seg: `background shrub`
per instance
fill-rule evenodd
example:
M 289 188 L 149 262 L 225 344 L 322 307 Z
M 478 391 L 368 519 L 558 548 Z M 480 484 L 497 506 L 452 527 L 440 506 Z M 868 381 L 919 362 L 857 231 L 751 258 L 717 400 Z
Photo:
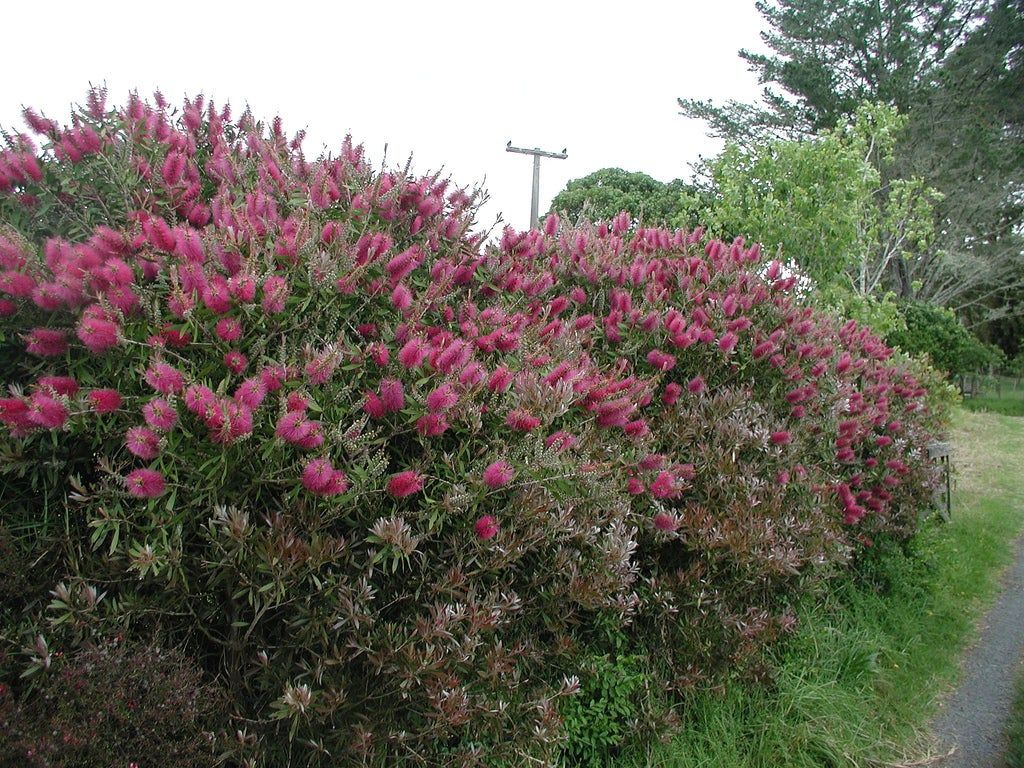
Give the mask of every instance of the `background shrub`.
M 777 262 L 765 263 L 756 247 L 635 225 L 625 213 L 602 225 L 564 226 L 552 215 L 540 231 L 506 232 L 492 245 L 471 232 L 474 196 L 439 177 L 371 169 L 360 149 L 346 139 L 338 155 L 310 162 L 277 120 L 268 125 L 192 99 L 176 114 L 158 97 L 110 110 L 96 91 L 67 128 L 26 112 L 43 146 L 19 136 L 2 155 L 0 259 L 6 394 L 0 401 L 4 523 L 25 549 L 55 554 L 51 604 L 27 603 L 3 629 L 5 679 L 14 681 L 37 635 L 66 652 L 116 632 L 140 643 L 163 632 L 224 684 L 237 761 L 274 766 L 300 751 L 311 763 L 475 765 L 598 753 L 598 732 L 582 723 L 570 696 L 603 703 L 610 747 L 641 713 L 650 735 L 674 719 L 640 693 L 653 688 L 672 695 L 725 673 L 755 672 L 757 651 L 793 627 L 792 600 L 878 536 L 901 538 L 912 532 L 934 476 L 923 451 L 934 425 L 914 374 L 872 332 L 801 305 Z

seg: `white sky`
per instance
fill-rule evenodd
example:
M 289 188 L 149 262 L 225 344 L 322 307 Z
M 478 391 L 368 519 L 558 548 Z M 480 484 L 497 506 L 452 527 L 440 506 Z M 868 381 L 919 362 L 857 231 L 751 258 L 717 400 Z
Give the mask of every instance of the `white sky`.
M 108 84 L 111 103 L 123 104 L 130 89 L 148 95 L 158 86 L 173 104 L 199 92 L 233 104 L 236 116 L 247 101 L 259 119 L 281 114 L 288 132 L 307 128 L 306 154 L 316 156 L 324 145 L 335 149 L 346 132 L 365 145 L 372 161 L 379 164 L 387 142 L 389 165 L 402 164 L 412 151 L 414 170 L 425 173 L 443 167 L 460 186 L 485 181 L 492 197 L 479 222 L 488 227 L 499 213 L 517 229 L 528 226 L 532 158 L 504 152 L 505 143 L 557 151 L 567 146 L 569 159 L 541 161 L 541 213 L 567 181 L 608 166 L 643 172 L 665 181 L 689 175 L 688 163 L 718 151 L 720 144 L 705 137 L 703 124 L 678 115 L 676 97 L 754 100 L 760 92 L 756 80 L 736 54 L 739 47 L 758 48 L 762 22 L 752 0 L 589 2 L 523 0 L 503 6 L 485 1 L 357 2 L 233 2 L 174 0 L 164 3 L 130 2 L 70 3 L 60 0 L 45 6 L 15 2 L 4 7 L 6 70 L 0 83 L 0 126 L 21 128 L 20 107 L 30 104 L 63 123 L 72 101 L 83 101 L 89 82 Z

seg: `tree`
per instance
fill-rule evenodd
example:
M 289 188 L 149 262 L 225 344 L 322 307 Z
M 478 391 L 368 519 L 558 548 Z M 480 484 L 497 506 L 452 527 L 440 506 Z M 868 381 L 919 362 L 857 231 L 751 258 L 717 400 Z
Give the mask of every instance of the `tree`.
M 849 306 L 854 298 L 861 312 L 879 309 L 864 305 L 879 302 L 891 293 L 909 297 L 906 265 L 930 251 L 934 236 L 932 207 L 939 196 L 919 179 L 897 179 L 884 183 L 904 120 L 890 106 L 866 104 L 857 110 L 852 124 L 806 139 L 769 141 L 746 147 L 733 143 L 706 166 L 706 194 L 714 201 L 699 214 L 717 236 L 743 235 L 759 240 L 768 251 L 777 252 L 810 280 L 821 301 Z M 887 312 L 877 319 L 889 323 L 895 313 Z
M 623 210 L 648 224 L 669 224 L 685 212 L 682 205 L 682 196 L 687 187 L 682 180 L 677 179 L 667 183 L 661 182 L 642 172 L 630 172 L 615 168 L 606 168 L 568 182 L 565 188 L 552 200 L 551 211 L 565 213 L 573 223 L 583 214 L 594 220 L 609 220 Z
M 758 0 L 756 6 L 770 27 L 761 37 L 774 54 L 762 54 L 743 49 L 739 53 L 765 86 L 762 106 L 731 101 L 720 107 L 708 101 L 679 99 L 684 114 L 708 121 L 712 134 L 731 140 L 752 136 L 804 136 L 845 123 L 863 101 L 884 102 L 906 113 L 915 102 L 916 93 L 963 40 L 988 5 L 981 0 Z

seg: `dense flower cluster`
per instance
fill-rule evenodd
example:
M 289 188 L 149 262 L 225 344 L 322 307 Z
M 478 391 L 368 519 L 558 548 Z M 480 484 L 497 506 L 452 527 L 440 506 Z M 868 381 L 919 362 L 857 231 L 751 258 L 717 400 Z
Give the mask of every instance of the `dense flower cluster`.
M 310 162 L 276 120 L 269 126 L 194 99 L 176 117 L 160 96 L 112 110 L 95 93 L 69 129 L 27 112 L 43 149 L 20 137 L 0 162 L 0 298 L 10 367 L 0 402 L 0 447 L 44 464 L 60 461 L 84 488 L 73 500 L 87 557 L 66 566 L 81 580 L 102 579 L 117 608 L 90 623 L 94 632 L 152 604 L 183 621 L 172 632 L 202 631 L 204 664 L 224 672 L 235 711 L 265 726 L 239 737 L 239 753 L 269 757 L 299 731 L 304 745 L 356 760 L 435 762 L 551 756 L 559 750 L 559 699 L 574 693 L 582 655 L 601 651 L 610 624 L 648 658 L 659 685 L 673 692 L 738 663 L 793 624 L 784 602 L 810 580 L 842 564 L 868 536 L 908 534 L 929 494 L 928 420 L 921 387 L 870 331 L 805 308 L 781 267 L 742 242 L 706 242 L 701 233 L 640 228 L 624 214 L 607 223 L 567 227 L 550 215 L 540 231 L 506 231 L 494 245 L 471 233 L 474 196 L 439 177 L 373 170 L 348 139 L 337 155 Z

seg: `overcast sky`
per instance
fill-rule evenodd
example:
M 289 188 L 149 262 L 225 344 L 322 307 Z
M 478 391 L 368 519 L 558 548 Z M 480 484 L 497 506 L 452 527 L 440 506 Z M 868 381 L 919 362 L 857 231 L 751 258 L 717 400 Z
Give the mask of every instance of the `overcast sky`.
M 541 211 L 568 180 L 608 166 L 644 172 L 664 181 L 688 175 L 688 163 L 719 150 L 701 123 L 679 116 L 676 97 L 754 100 L 760 88 L 735 52 L 742 47 L 759 48 L 762 23 L 752 0 L 595 2 L 522 1 L 501 4 L 479 0 L 464 2 L 280 2 L 275 4 L 180 0 L 161 3 L 132 2 L 68 3 L 60 0 L 46 4 L 14 3 L 4 7 L 6 68 L 0 87 L 0 125 L 21 127 L 20 108 L 29 104 L 64 122 L 71 101 L 82 101 L 89 82 L 108 84 L 111 100 L 121 105 L 132 88 L 148 95 L 158 86 L 171 101 L 200 92 L 240 109 L 247 101 L 258 118 L 281 114 L 288 130 L 308 129 L 307 154 L 337 147 L 346 132 L 365 145 L 372 160 L 379 163 L 387 143 L 389 164 L 402 164 L 411 151 L 415 171 L 445 169 L 461 186 L 485 182 L 492 199 L 480 218 L 487 227 L 499 213 L 517 229 L 528 226 L 532 158 L 504 152 L 505 143 L 557 151 L 567 146 L 569 159 L 541 161 Z

